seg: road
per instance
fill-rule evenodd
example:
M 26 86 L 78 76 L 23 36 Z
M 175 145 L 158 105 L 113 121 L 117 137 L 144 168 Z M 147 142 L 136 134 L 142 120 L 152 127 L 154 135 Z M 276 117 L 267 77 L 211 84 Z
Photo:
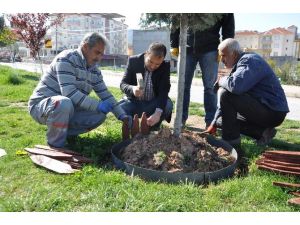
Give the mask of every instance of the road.
M 296 120 L 300 121 L 300 98 L 291 97 L 287 97 L 289 107 L 290 111 L 287 115 L 286 119 Z M 122 73 L 118 73 L 110 71 L 102 71 L 102 72 L 106 85 L 112 87 L 119 87 L 120 82 L 122 75 Z M 193 102 L 202 103 L 203 105 L 203 87 L 202 85 L 199 81 L 197 85 L 192 85 L 191 90 L 191 101 Z M 37 66 L 31 63 L 0 63 L 0 64 L 5 65 L 6 65 L 19 69 L 23 69 L 28 71 L 35 72 L 40 71 L 40 66 Z M 170 92 L 169 96 L 172 98 L 176 99 L 177 95 L 177 85 L 174 77 L 172 77 L 171 89 Z M 49 66 L 50 65 L 43 65 L 43 70 L 45 71 Z

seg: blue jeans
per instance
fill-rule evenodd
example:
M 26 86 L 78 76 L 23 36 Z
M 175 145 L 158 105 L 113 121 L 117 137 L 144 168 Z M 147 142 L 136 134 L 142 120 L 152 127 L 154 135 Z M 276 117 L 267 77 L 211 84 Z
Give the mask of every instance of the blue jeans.
M 216 110 L 217 100 L 217 96 L 213 89 L 213 86 L 217 78 L 218 68 L 217 55 L 217 51 L 212 51 L 207 53 L 199 54 L 187 53 L 186 60 L 185 84 L 184 93 L 183 108 L 183 112 L 182 121 L 184 122 L 188 119 L 188 115 L 190 100 L 190 92 L 192 81 L 196 67 L 198 61 L 202 72 L 202 78 L 204 89 L 204 99 L 205 121 L 208 126 L 212 121 L 214 117 Z
M 87 132 L 97 127 L 104 122 L 106 118 L 105 114 L 94 111 L 86 111 L 74 108 L 72 101 L 68 98 L 63 96 L 51 96 L 53 97 L 46 98 L 39 102 L 38 104 L 34 105 L 30 111 L 31 115 L 38 123 L 47 125 L 47 141 L 50 146 L 61 148 L 64 147 L 67 136 L 72 135 L 76 135 Z
M 126 113 L 127 115 L 131 115 L 133 117 L 136 113 L 140 117 L 141 117 L 143 112 L 145 112 L 147 116 L 148 117 L 152 115 L 155 111 L 157 107 L 158 103 L 157 97 L 150 101 L 144 101 L 132 99 L 133 100 L 125 99 L 121 101 L 120 105 Z M 171 100 L 168 98 L 167 103 L 164 110 L 163 111 L 160 122 L 158 125 L 165 119 L 169 122 L 168 120 L 171 118 L 173 108 L 173 104 Z

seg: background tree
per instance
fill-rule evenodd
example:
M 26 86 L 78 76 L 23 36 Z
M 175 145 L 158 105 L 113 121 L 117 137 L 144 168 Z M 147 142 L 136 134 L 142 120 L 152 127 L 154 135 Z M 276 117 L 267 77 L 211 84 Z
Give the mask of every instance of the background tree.
M 9 15 L 8 18 L 13 28 L 18 36 L 25 44 L 30 50 L 30 54 L 35 60 L 40 59 L 39 51 L 43 45 L 43 41 L 47 31 L 49 28 L 57 24 L 60 24 L 63 20 L 62 14 L 56 14 L 56 19 L 51 21 L 50 14 L 48 13 L 39 13 L 35 14 L 25 13 L 19 13 L 14 15 Z
M 178 86 L 177 87 L 177 95 L 175 111 L 174 134 L 178 136 L 181 132 L 182 119 L 183 103 L 183 99 L 185 78 L 184 74 L 185 74 L 186 51 L 187 39 L 187 31 L 189 27 L 195 31 L 201 31 L 213 26 L 222 15 L 223 14 L 210 14 L 206 13 L 192 14 L 184 13 L 180 14 L 170 13 L 172 14 L 160 13 L 146 13 L 145 17 L 140 21 L 144 26 L 148 25 L 157 24 L 160 26 L 164 24 L 172 29 L 176 29 L 180 28 L 179 45 L 179 51 L 177 71 Z
M 15 35 L 14 34 L 5 24 L 4 16 L 1 16 L 0 19 L 0 47 L 4 47 L 11 44 L 15 43 L 16 39 Z
M 4 28 L 5 20 L 4 21 L 4 16 L 0 16 L 0 31 Z

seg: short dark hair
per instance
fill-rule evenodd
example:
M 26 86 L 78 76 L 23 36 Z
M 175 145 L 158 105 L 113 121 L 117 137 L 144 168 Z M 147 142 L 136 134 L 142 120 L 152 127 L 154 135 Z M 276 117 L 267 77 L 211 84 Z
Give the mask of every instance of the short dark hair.
M 153 42 L 155 43 L 151 43 L 147 51 L 147 53 L 151 53 L 155 56 L 159 57 L 163 57 L 163 59 L 166 55 L 167 50 L 165 45 L 161 43 L 157 42 Z

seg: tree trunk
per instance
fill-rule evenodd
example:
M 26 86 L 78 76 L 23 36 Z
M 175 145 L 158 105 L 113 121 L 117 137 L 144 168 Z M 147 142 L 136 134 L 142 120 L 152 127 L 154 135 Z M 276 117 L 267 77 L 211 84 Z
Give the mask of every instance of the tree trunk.
M 43 73 L 43 63 L 39 53 L 38 51 L 37 56 L 37 60 L 40 66 L 40 70 L 41 74 L 40 77 L 42 77 Z
M 185 77 L 186 55 L 187 34 L 188 22 L 187 14 L 182 13 L 184 14 L 181 14 L 180 24 L 180 28 L 179 55 L 178 59 L 177 76 L 177 90 L 176 109 L 175 113 L 176 112 L 174 124 L 174 134 L 175 136 L 179 136 L 181 132 L 182 126 L 182 121 L 183 103 L 184 91 Z

